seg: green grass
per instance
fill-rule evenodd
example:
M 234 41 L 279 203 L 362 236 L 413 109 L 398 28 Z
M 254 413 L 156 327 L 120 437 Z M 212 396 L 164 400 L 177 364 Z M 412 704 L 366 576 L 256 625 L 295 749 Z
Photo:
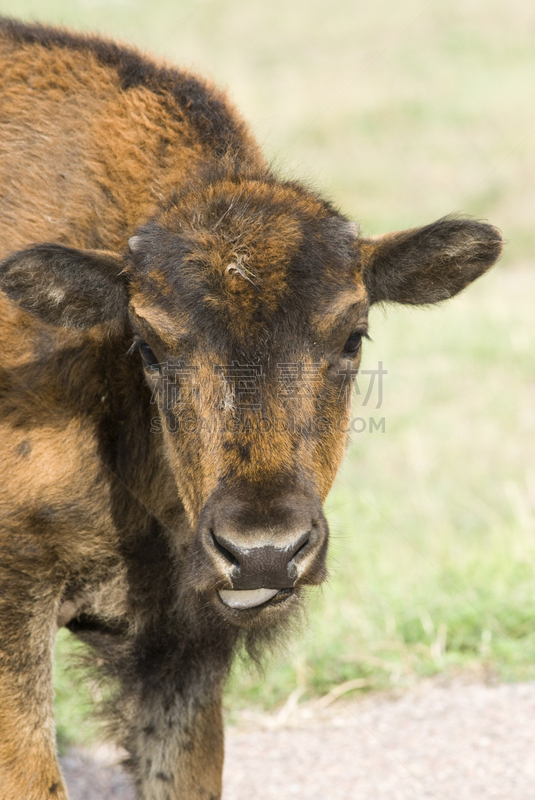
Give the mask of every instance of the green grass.
M 534 574 L 535 520 L 535 385 L 533 376 L 535 272 L 533 265 L 535 189 L 532 154 L 535 120 L 530 93 L 535 64 L 532 36 L 535 7 L 524 0 L 469 0 L 356 3 L 352 0 L 252 3 L 248 0 L 159 0 L 158 4 L 96 0 L 0 0 L 0 12 L 108 33 L 205 74 L 227 86 L 268 153 L 284 173 L 309 180 L 372 233 L 423 224 L 453 211 L 490 219 L 502 229 L 509 243 L 501 266 L 459 298 L 437 309 L 373 311 L 371 344 L 366 347 L 363 367 L 374 367 L 380 359 L 388 370 L 383 408 L 355 409 L 355 416 L 385 418 L 386 431 L 355 435 L 327 505 L 332 531 L 329 583 L 310 597 L 310 626 L 259 675 L 238 664 L 227 693 L 227 706 L 274 706 L 298 688 L 306 699 L 348 680 L 361 677 L 370 689 L 409 685 L 421 676 L 464 669 L 490 671 L 508 680 L 535 678 Z M 94 735 L 83 719 L 83 709 L 97 689 L 82 679 L 83 694 L 63 667 L 70 642 L 62 635 L 59 646 L 57 684 L 59 730 L 63 741 L 80 741 Z
M 85 648 L 65 629 L 61 629 L 56 640 L 55 692 L 56 735 L 60 753 L 70 744 L 86 745 L 98 738 L 98 726 L 91 711 L 99 699 L 99 690 L 96 684 L 81 667 L 80 656 L 84 656 Z

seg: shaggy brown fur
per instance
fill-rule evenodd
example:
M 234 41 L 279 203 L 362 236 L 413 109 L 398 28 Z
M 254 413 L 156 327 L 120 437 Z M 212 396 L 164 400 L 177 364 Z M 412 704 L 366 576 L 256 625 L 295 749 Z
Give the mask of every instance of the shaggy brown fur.
M 423 228 L 366 240 L 328 203 L 299 184 L 281 181 L 272 173 L 239 116 L 222 93 L 192 75 L 158 65 L 114 43 L 6 20 L 0 22 L 0 257 L 1 420 L 0 575 L 0 783 L 3 800 L 67 798 L 54 753 L 51 665 L 56 626 L 63 624 L 91 646 L 100 667 L 116 688 L 108 711 L 116 741 L 126 748 L 139 797 L 152 800 L 220 798 L 223 749 L 220 689 L 239 641 L 258 651 L 300 606 L 302 587 L 324 580 L 328 530 L 322 507 L 344 452 L 349 417 L 344 380 L 357 369 L 370 305 L 375 302 L 434 303 L 454 295 L 494 263 L 502 247 L 499 233 L 488 224 L 446 218 Z M 239 609 L 224 601 L 264 590 L 278 593 L 260 604 Z

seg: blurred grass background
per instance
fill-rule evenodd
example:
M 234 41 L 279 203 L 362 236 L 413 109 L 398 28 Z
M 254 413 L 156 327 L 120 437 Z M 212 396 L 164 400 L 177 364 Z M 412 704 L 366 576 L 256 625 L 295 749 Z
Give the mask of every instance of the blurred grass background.
M 385 419 L 385 429 L 354 434 L 344 465 L 327 504 L 332 533 L 329 582 L 310 596 L 310 623 L 304 632 L 268 663 L 263 677 L 238 663 L 226 694 L 229 708 L 277 706 L 290 695 L 312 698 L 352 679 L 367 689 L 407 686 L 422 676 L 468 670 L 509 680 L 535 678 L 535 378 L 534 374 L 535 216 L 535 48 L 535 7 L 523 0 L 422 0 L 362 2 L 358 0 L 271 0 L 266 4 L 241 0 L 144 0 L 0 0 L 0 13 L 107 34 L 213 78 L 225 85 L 281 173 L 309 181 L 361 224 L 365 235 L 423 224 L 454 211 L 488 219 L 501 228 L 508 243 L 501 265 L 466 293 L 440 308 L 374 310 L 371 322 L 372 343 L 366 345 L 363 368 L 374 368 L 381 359 L 386 369 L 383 406 L 375 410 L 376 393 L 363 409 L 355 397 L 355 417 Z M 56 679 L 59 742 L 88 741 L 96 731 L 83 716 L 98 688 L 66 668 L 73 644 L 64 630 L 59 637 Z

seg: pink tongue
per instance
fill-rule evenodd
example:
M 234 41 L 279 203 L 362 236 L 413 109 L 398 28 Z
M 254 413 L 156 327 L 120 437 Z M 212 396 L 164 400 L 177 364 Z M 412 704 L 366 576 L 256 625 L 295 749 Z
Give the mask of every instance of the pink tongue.
M 255 607 L 269 600 L 277 594 L 279 590 L 275 589 L 260 588 L 251 590 L 220 590 L 219 595 L 223 603 L 232 608 L 239 609 L 245 609 Z

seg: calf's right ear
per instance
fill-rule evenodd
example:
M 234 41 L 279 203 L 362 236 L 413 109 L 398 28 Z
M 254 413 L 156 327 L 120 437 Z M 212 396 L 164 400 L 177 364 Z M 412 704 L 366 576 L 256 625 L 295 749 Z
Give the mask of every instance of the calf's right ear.
M 13 254 L 0 263 L 0 289 L 23 308 L 44 321 L 58 326 L 82 330 L 103 323 L 119 323 L 127 316 L 128 298 L 126 282 L 121 274 L 125 266 L 121 257 L 108 251 L 88 250 L 79 250 L 55 244 L 41 244 Z

